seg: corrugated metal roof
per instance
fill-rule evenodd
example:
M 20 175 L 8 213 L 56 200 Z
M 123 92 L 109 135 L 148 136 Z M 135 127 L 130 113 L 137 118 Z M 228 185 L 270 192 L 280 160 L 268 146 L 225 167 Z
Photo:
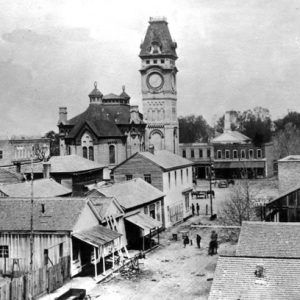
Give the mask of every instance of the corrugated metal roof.
M 115 197 L 120 205 L 125 209 L 129 209 L 134 207 L 139 206 L 163 197 L 165 195 L 161 191 L 156 188 L 142 179 L 140 178 L 136 178 L 131 180 L 113 184 L 113 185 L 96 188 L 99 192 L 107 197 Z
M 295 300 L 299 299 L 300 291 L 300 259 L 294 259 L 266 258 L 232 257 L 219 257 L 209 297 L 209 300 L 235 300 L 239 299 L 248 300 L 277 300 L 288 299 Z M 264 271 L 264 277 L 260 278 L 254 275 L 258 266 L 262 266 Z
M 150 234 L 150 230 L 154 230 L 159 228 L 162 226 L 161 222 L 160 222 L 145 214 L 140 212 L 140 213 L 135 214 L 127 217 L 125 219 L 130 222 L 136 225 L 142 229 L 143 229 L 144 236 Z
M 35 197 L 56 197 L 71 194 L 72 190 L 65 187 L 58 183 L 52 179 L 40 179 L 33 181 L 33 189 Z M 31 197 L 31 181 L 26 181 L 26 182 L 3 185 L 0 185 L 0 190 L 8 196 L 11 197 Z
M 243 222 L 242 228 L 240 233 L 239 240 L 236 252 L 236 256 L 249 256 L 272 257 L 289 257 L 300 258 L 300 223 L 266 222 Z
M 154 152 L 154 155 L 150 152 L 139 152 L 138 155 L 141 155 L 155 163 L 157 165 L 161 167 L 166 170 L 188 166 L 192 166 L 193 162 L 169 151 L 165 150 L 159 150 Z
M 72 236 L 96 247 L 100 247 L 108 243 L 112 242 L 116 239 L 123 235 L 115 231 L 113 231 L 100 225 L 98 225 L 86 230 L 82 231 L 73 233 Z

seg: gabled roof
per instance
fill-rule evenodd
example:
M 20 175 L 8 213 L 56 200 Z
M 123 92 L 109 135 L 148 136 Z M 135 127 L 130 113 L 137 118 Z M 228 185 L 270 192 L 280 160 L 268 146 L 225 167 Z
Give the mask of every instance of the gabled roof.
M 89 200 L 80 198 L 58 198 L 53 197 L 49 198 L 34 198 L 33 211 L 33 229 L 36 231 L 42 231 L 46 232 L 53 231 L 72 231 L 82 211 L 87 204 Z M 15 231 L 26 232 L 30 231 L 31 206 L 31 202 L 30 198 L 0 198 L 0 231 Z M 46 212 L 42 213 L 42 203 Z
M 285 259 L 237 257 L 224 257 L 220 256 L 218 260 L 210 293 L 209 300 L 238 300 L 236 299 L 251 300 L 257 299 L 266 300 L 299 299 L 300 275 L 300 259 Z M 259 278 L 254 274 L 258 267 L 262 265 L 264 277 Z
M 154 152 L 154 155 L 150 152 L 139 152 L 138 154 L 150 160 L 157 165 L 165 170 L 173 169 L 188 166 L 192 166 L 193 162 L 169 151 L 165 150 L 159 150 Z
M 108 111 L 107 105 L 99 104 L 90 104 L 86 110 L 86 111 L 67 121 L 67 125 L 72 125 L 74 126 L 68 136 L 68 138 L 75 138 L 86 122 L 92 128 L 97 137 L 119 137 L 123 135 L 119 129 L 116 125 L 115 120 L 114 120 L 116 116 L 109 110 Z
M 214 144 L 221 143 L 246 143 L 251 141 L 251 139 L 243 134 L 237 131 L 227 131 L 212 140 L 213 145 Z
M 39 179 L 33 181 L 33 185 L 34 197 L 56 197 L 71 194 L 73 191 L 63 186 L 52 179 Z M 3 185 L 0 185 L 0 190 L 4 193 L 9 197 L 31 197 L 31 181 L 24 181 L 26 182 Z
M 20 181 L 24 180 L 24 179 L 22 175 L 6 169 L 2 168 L 0 168 L 0 183 L 6 184 L 22 182 Z
M 249 256 L 272 257 L 289 257 L 300 258 L 300 223 L 266 222 L 243 222 L 236 253 L 237 256 Z
M 162 56 L 162 55 L 166 56 L 170 56 L 175 59 L 177 58 L 176 49 L 177 46 L 175 42 L 173 42 L 169 31 L 168 24 L 165 18 L 150 18 L 149 25 L 144 40 L 141 45 L 140 57 L 154 56 L 157 55 Z M 154 42 L 159 45 L 162 53 L 156 54 L 151 54 L 151 46 Z
M 95 162 L 74 154 L 73 155 L 57 156 L 52 156 L 48 162 L 51 166 L 50 173 L 71 173 L 82 172 L 90 170 L 95 170 L 104 168 L 104 165 L 99 164 Z M 34 173 L 43 173 L 43 163 L 41 162 L 39 163 L 35 163 L 33 166 Z M 31 164 L 26 165 L 22 165 L 21 170 L 22 173 L 31 173 Z
M 140 178 L 136 178 L 131 180 L 113 184 L 109 186 L 106 186 L 98 188 L 97 189 L 100 193 L 107 197 L 115 197 L 120 205 L 125 209 L 130 209 L 153 201 L 163 197 L 165 195 L 161 191 L 156 188 L 142 179 Z

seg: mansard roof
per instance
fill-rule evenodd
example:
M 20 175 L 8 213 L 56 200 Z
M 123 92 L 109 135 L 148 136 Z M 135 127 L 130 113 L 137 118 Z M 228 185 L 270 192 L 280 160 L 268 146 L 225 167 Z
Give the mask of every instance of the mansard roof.
M 149 24 L 144 41 L 142 42 L 141 47 L 140 56 L 141 58 L 146 57 L 158 55 L 159 56 L 170 56 L 177 60 L 176 48 L 177 46 L 175 42 L 173 42 L 169 31 L 168 24 L 165 18 L 150 18 Z M 155 54 L 151 52 L 151 48 L 153 44 L 158 45 L 160 49 L 160 53 Z

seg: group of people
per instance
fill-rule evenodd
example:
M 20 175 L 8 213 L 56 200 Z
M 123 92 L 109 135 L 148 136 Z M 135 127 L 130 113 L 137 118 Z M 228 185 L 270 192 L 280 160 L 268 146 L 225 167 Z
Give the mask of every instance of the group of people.
M 196 205 L 197 215 L 199 216 L 200 211 L 200 207 L 198 203 Z M 192 209 L 192 214 L 194 217 L 195 213 L 195 206 L 193 203 L 191 207 Z
M 214 229 L 211 233 L 211 235 L 210 239 L 211 239 L 209 244 L 208 255 L 212 255 L 217 254 L 218 244 L 218 235 Z M 202 239 L 200 235 L 198 234 L 196 235 L 196 239 L 197 247 L 200 248 L 201 248 L 201 239 Z M 184 249 L 190 242 L 188 235 L 186 235 L 183 239 Z M 192 241 L 191 244 L 192 246 Z

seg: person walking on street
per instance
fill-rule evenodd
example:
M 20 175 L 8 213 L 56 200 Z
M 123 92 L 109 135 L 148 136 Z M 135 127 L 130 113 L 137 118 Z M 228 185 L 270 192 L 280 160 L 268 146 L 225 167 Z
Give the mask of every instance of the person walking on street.
M 195 211 L 195 207 L 193 203 L 191 209 L 192 207 L 192 214 L 194 217 Z
M 199 216 L 200 207 L 198 203 L 196 204 L 197 214 Z
M 183 240 L 184 248 L 186 248 L 186 245 L 189 244 L 189 239 L 187 235 L 186 235 Z
M 198 233 L 196 236 L 196 240 L 198 248 L 201 248 L 200 244 L 201 242 L 201 237 Z

